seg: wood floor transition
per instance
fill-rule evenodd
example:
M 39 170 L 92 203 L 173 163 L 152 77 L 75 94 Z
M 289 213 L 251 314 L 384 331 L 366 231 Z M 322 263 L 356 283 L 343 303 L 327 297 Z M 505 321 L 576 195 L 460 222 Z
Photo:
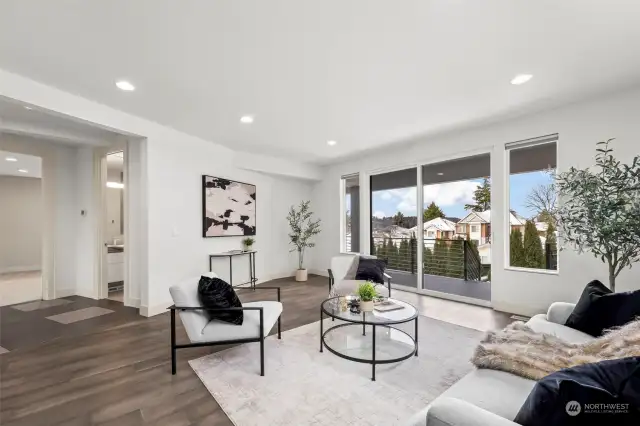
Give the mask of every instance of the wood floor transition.
M 233 425 L 186 362 L 226 347 L 183 349 L 178 351 L 177 375 L 171 376 L 169 341 L 169 313 L 149 318 L 140 317 L 131 309 L 109 300 L 97 301 L 71 296 L 72 303 L 53 306 L 24 312 L 8 306 L 0 308 L 0 345 L 9 351 L 0 355 L 0 422 L 3 426 L 36 425 L 190 425 Z M 282 320 L 283 331 L 319 320 L 319 305 L 328 292 L 327 277 L 312 276 L 306 284 L 300 284 L 290 279 L 276 280 L 267 284 L 281 286 L 284 309 Z M 423 315 L 479 329 L 500 328 L 510 321 L 508 315 L 483 308 L 430 298 L 397 291 L 394 296 L 416 304 Z M 110 313 L 68 324 L 60 324 L 45 317 L 91 306 L 112 309 Z M 241 289 L 240 294 L 243 301 L 275 299 L 275 292 L 267 291 L 252 292 Z M 187 340 L 186 334 L 178 320 L 178 342 Z

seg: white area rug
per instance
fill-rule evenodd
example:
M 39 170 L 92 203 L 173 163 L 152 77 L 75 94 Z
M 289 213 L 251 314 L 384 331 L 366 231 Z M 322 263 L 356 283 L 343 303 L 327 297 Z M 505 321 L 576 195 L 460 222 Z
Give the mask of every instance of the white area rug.
M 265 377 L 259 376 L 259 343 L 246 344 L 190 361 L 191 366 L 231 420 L 236 426 L 265 425 L 317 426 L 354 425 L 401 425 L 473 368 L 469 358 L 484 333 L 422 316 L 419 319 L 419 356 L 398 363 L 378 365 L 376 369 L 376 381 L 371 381 L 371 365 L 353 362 L 339 357 L 324 349 L 324 353 L 319 352 L 319 321 L 282 333 L 282 341 L 272 335 L 265 343 Z M 414 321 L 401 327 L 413 336 Z M 325 328 L 340 323 L 325 319 Z M 383 331 L 377 340 L 384 339 Z

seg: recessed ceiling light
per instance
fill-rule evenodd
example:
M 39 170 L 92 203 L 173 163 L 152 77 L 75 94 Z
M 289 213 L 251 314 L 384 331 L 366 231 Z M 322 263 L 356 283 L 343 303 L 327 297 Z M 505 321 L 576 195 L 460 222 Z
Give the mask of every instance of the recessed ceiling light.
M 525 83 L 529 81 L 534 76 L 530 74 L 518 74 L 520 75 L 516 75 L 511 81 L 511 84 L 516 85 L 520 85 Z
M 28 110 L 32 110 L 34 108 L 27 106 L 23 107 Z
M 331 140 L 327 141 L 327 143 L 329 146 L 333 146 L 337 144 L 338 143 L 334 140 Z
M 28 170 L 24 169 L 18 169 L 18 172 L 23 173 L 28 173 Z
M 16 162 L 19 160 L 15 157 L 5 157 L 6 161 L 11 162 Z
M 445 174 L 442 172 L 438 172 L 437 174 L 438 176 L 442 176 Z
M 122 80 L 123 81 L 120 81 L 116 82 L 116 86 L 120 89 L 124 91 L 133 91 L 135 90 L 135 86 L 133 86 L 130 82 Z
M 247 124 L 253 123 L 254 119 L 254 117 L 249 115 L 244 115 L 246 116 L 242 116 L 240 119 L 241 122 Z

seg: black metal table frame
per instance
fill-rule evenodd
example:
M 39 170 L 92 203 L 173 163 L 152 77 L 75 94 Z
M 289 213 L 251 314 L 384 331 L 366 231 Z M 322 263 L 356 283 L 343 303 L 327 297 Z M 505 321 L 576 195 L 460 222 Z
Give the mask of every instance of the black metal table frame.
M 325 303 L 333 299 L 338 299 L 340 296 L 332 298 L 326 299 L 321 303 L 320 314 L 320 352 L 323 352 L 323 347 L 326 347 L 330 352 L 339 357 L 355 362 L 372 364 L 372 381 L 375 381 L 375 369 L 377 364 L 386 364 L 400 362 L 410 358 L 413 356 L 418 356 L 418 316 L 417 308 L 414 315 L 405 319 L 386 322 L 384 323 L 377 323 L 364 320 L 364 311 L 362 318 L 358 320 L 345 318 L 337 316 L 324 308 Z M 342 327 L 353 326 L 357 326 L 362 325 L 363 331 L 363 336 L 366 336 L 366 325 L 372 326 L 372 360 L 353 357 L 341 353 L 331 348 L 325 341 L 325 336 L 331 331 Z M 397 358 L 381 360 L 376 360 L 375 352 L 376 348 L 376 327 L 384 327 L 401 332 L 408 336 L 414 342 L 414 350 L 407 355 Z M 415 338 L 404 331 L 392 326 L 410 322 L 415 320 Z M 325 314 L 332 319 L 337 319 L 346 322 L 329 328 L 325 332 L 323 322 Z
M 255 257 L 256 251 L 245 251 L 233 253 L 230 252 L 224 253 L 209 254 L 209 262 L 210 272 L 212 272 L 212 260 L 215 258 L 229 257 L 229 283 L 232 287 L 237 287 L 242 286 L 249 283 L 251 288 L 255 289 L 256 283 L 258 279 L 256 278 L 255 263 Z M 233 281 L 233 273 L 232 260 L 234 256 L 249 255 L 249 267 L 250 279 L 248 282 L 237 284 L 234 286 Z

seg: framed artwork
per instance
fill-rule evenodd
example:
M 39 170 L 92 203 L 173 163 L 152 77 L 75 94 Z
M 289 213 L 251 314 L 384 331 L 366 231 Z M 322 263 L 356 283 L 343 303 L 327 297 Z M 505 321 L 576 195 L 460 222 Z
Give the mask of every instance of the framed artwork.
M 227 179 L 203 175 L 202 180 L 203 214 L 203 237 L 250 236 L 256 235 L 256 186 Z

